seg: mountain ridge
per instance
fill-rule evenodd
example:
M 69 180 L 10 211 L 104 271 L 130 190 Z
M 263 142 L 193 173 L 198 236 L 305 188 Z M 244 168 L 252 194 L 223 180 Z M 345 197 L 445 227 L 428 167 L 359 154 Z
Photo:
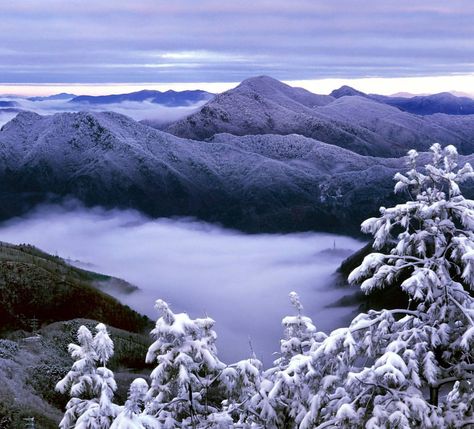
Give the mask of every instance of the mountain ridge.
M 335 146 L 297 135 L 265 135 L 238 137 L 229 135 L 217 135 L 207 142 L 182 139 L 139 123 L 117 113 L 91 113 L 81 112 L 42 116 L 32 113 L 21 113 L 1 129 L 0 137 L 0 217 L 5 219 L 29 209 L 36 203 L 47 201 L 54 196 L 73 196 L 87 205 L 101 205 L 108 207 L 135 208 L 151 216 L 191 216 L 248 231 L 284 231 L 314 229 L 337 231 L 341 228 L 355 232 L 366 211 L 375 211 L 382 200 L 391 194 L 393 175 L 403 160 L 365 157 Z M 352 206 L 354 199 L 364 201 Z
M 207 101 L 215 95 L 202 90 L 188 90 L 180 91 L 168 90 L 163 92 L 155 90 L 141 90 L 135 92 L 120 94 L 102 95 L 94 96 L 86 95 L 76 96 L 69 101 L 69 103 L 76 104 L 107 104 L 129 102 L 142 102 L 147 101 L 151 103 L 158 104 L 170 107 L 185 106 Z

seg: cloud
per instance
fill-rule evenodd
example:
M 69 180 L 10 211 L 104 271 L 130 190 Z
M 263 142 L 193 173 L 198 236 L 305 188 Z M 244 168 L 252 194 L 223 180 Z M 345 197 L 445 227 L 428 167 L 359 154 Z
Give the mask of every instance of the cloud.
M 2 100 L 14 100 L 16 104 L 16 109 L 32 111 L 42 115 L 47 115 L 64 112 L 89 111 L 112 111 L 126 115 L 136 120 L 150 120 L 157 124 L 164 124 L 175 121 L 191 114 L 198 110 L 206 101 L 203 101 L 192 105 L 175 107 L 170 107 L 153 103 L 147 101 L 139 102 L 125 101 L 120 103 L 102 104 L 81 104 L 69 103 L 68 100 L 56 100 L 34 101 L 22 98 L 14 97 L 1 97 Z M 0 127 L 17 115 L 16 113 L 4 112 L 0 111 Z
M 467 73 L 473 72 L 474 43 L 474 5 L 470 0 L 434 1 L 416 0 L 409 2 L 368 0 L 363 2 L 351 0 L 300 0 L 289 2 L 285 0 L 224 2 L 215 0 L 159 2 L 152 0 L 97 0 L 84 7 L 83 1 L 23 0 L 2 5 L 2 31 L 9 36 L 0 42 L 2 82 L 215 82 L 238 81 L 255 74 L 271 74 L 280 79 L 295 80 L 336 77 L 353 78 L 371 76 L 391 77 Z M 149 63 L 150 56 L 155 57 L 155 63 Z M 206 55 L 188 55 L 201 52 Z
M 315 233 L 282 235 L 274 234 L 247 235 L 192 220 L 148 219 L 133 211 L 86 209 L 75 205 L 67 207 L 44 206 L 28 216 L 0 224 L 0 237 L 5 241 L 16 243 L 28 242 L 54 254 L 80 261 L 88 268 L 123 278 L 141 288 L 141 292 L 119 298 L 131 306 L 155 319 L 154 301 L 159 298 L 167 300 L 177 312 L 187 311 L 193 318 L 207 314 L 215 319 L 221 357 L 227 361 L 250 356 L 249 337 L 257 354 L 268 363 L 273 359 L 271 353 L 278 350 L 282 317 L 292 313 L 287 294 L 294 289 L 301 295 L 307 314 L 311 315 L 320 329 L 329 330 L 345 324 L 353 309 L 349 308 L 325 308 L 348 291 L 333 288 L 331 276 L 345 255 L 362 246 L 361 242 L 345 237 Z M 343 253 L 328 252 L 335 244 Z

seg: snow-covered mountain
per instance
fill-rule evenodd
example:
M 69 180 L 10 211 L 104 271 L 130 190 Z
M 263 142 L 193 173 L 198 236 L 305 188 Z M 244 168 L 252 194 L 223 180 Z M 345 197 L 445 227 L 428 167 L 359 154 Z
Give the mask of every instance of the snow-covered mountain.
M 98 96 L 93 96 L 83 95 L 72 98 L 71 103 L 80 104 L 107 104 L 127 102 L 140 102 L 147 101 L 153 103 L 171 107 L 186 106 L 204 102 L 213 98 L 215 94 L 200 90 L 194 90 L 176 91 L 170 90 L 163 92 L 152 90 L 143 90 L 135 92 L 123 94 L 118 94 Z
M 407 94 L 403 94 L 400 96 L 386 96 L 374 94 L 366 94 L 351 87 L 347 86 L 342 87 L 333 91 L 330 95 L 336 98 L 347 96 L 360 96 L 392 106 L 396 107 L 401 110 L 418 115 L 431 115 L 437 113 L 442 113 L 452 115 L 470 115 L 474 114 L 474 99 L 464 96 L 460 96 L 447 92 L 428 95 L 419 95 L 415 96 Z
M 42 96 L 28 97 L 28 100 L 31 101 L 35 102 L 42 101 L 64 100 L 68 100 L 72 99 L 77 96 L 75 94 L 67 93 L 57 93 L 59 94 L 55 94 L 48 96 Z
M 246 80 L 233 89 L 218 95 L 193 114 L 170 125 L 166 130 L 177 136 L 201 140 L 207 139 L 218 133 L 227 133 L 238 135 L 278 134 L 283 135 L 295 133 L 348 149 L 359 154 L 386 157 L 403 155 L 409 149 L 427 150 L 433 143 L 439 141 L 457 146 L 461 153 L 474 153 L 474 135 L 468 132 L 474 122 L 474 115 L 467 115 L 462 123 L 467 127 L 459 130 L 460 121 L 454 116 L 441 117 L 437 115 L 425 116 L 414 115 L 374 99 L 348 87 L 344 87 L 329 96 L 316 95 L 304 90 L 290 87 L 272 78 L 262 76 Z
M 382 202 L 391 199 L 393 173 L 403 166 L 402 160 L 365 157 L 346 150 L 298 135 L 263 135 L 242 137 L 220 134 L 205 142 L 184 139 L 159 131 L 117 113 L 66 113 L 44 116 L 24 111 L 0 130 L 0 214 L 2 218 L 10 217 L 53 195 L 76 197 L 88 204 L 135 208 L 154 216 L 193 216 L 247 230 L 265 230 L 270 231 L 315 229 L 354 232 L 358 231 L 360 221 L 374 213 Z

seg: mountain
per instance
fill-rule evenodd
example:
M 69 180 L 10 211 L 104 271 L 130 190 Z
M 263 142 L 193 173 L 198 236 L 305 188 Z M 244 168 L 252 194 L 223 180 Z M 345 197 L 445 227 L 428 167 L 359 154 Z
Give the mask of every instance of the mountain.
M 0 108 L 10 108 L 18 106 L 18 103 L 14 102 L 16 101 L 8 100 L 0 100 Z
M 340 98 L 346 96 L 360 96 L 364 97 L 368 95 L 351 87 L 346 85 L 344 85 L 339 88 L 331 92 L 330 95 L 331 96 L 335 98 Z
M 281 135 L 298 134 L 341 147 L 363 155 L 383 157 L 403 156 L 409 149 L 427 150 L 434 142 L 440 141 L 446 144 L 455 144 L 462 153 L 472 153 L 474 149 L 474 136 L 458 129 L 458 121 L 453 119 L 414 115 L 374 99 L 375 96 L 367 96 L 348 87 L 344 87 L 334 94 L 342 97 L 316 95 L 297 88 L 292 88 L 274 79 L 265 77 L 247 79 L 235 88 L 218 95 L 193 114 L 170 125 L 164 130 L 180 137 L 203 140 L 220 133 L 229 133 L 235 135 L 277 134 Z M 474 121 L 474 116 L 466 116 L 469 124 Z
M 40 101 L 61 100 L 68 100 L 73 98 L 77 96 L 75 94 L 65 93 L 58 93 L 60 94 L 56 94 L 48 96 L 43 96 L 29 97 L 28 100 L 36 102 Z
M 138 332 L 146 328 L 149 322 L 147 318 L 140 315 L 102 291 L 109 289 L 118 283 L 131 292 L 137 288 L 119 279 L 76 268 L 64 262 L 61 258 L 47 254 L 32 246 L 26 245 L 14 245 L 0 241 L 0 324 L 1 330 L 29 329 L 31 320 L 35 318 L 40 325 L 56 321 L 67 320 L 78 317 L 95 318 L 116 327 Z
M 95 113 L 63 113 L 50 116 L 43 116 L 23 111 L 0 130 L 0 217 L 5 219 L 28 210 L 36 203 L 57 197 L 74 196 L 89 205 L 102 205 L 108 207 L 131 207 L 153 216 L 192 216 L 248 231 L 285 231 L 315 229 L 357 233 L 360 221 L 371 213 L 375 213 L 382 202 L 391 198 L 393 174 L 404 165 L 402 160 L 365 157 L 346 150 L 298 135 L 281 136 L 275 135 L 247 136 L 217 135 L 207 142 L 182 139 L 136 122 L 125 116 L 111 112 Z
M 6 219 L 30 209 L 34 204 L 59 197 L 74 196 L 88 205 L 137 209 L 152 216 L 191 216 L 247 231 L 303 231 L 309 229 L 357 234 L 361 220 L 376 214 L 380 205 L 394 202 L 392 178 L 396 171 L 405 169 L 403 158 L 378 158 L 359 155 L 351 151 L 298 135 L 269 135 L 239 136 L 219 134 L 204 142 L 180 138 L 139 123 L 125 116 L 110 112 L 92 113 L 88 112 L 64 113 L 45 116 L 23 111 L 0 130 L 0 218 Z M 352 97 L 343 97 L 341 103 Z M 332 103 L 323 107 L 330 109 Z
M 358 96 L 363 97 L 395 107 L 403 111 L 418 115 L 431 115 L 437 113 L 442 113 L 450 115 L 470 115 L 474 114 L 474 99 L 464 96 L 457 96 L 447 92 L 429 95 L 419 95 L 415 96 L 408 94 L 402 94 L 402 96 L 386 96 L 374 94 L 366 94 L 348 86 L 344 86 L 332 92 L 331 96 L 338 98 L 345 96 Z
M 170 90 L 163 92 L 152 90 L 143 90 L 141 91 L 123 94 L 119 94 L 98 96 L 92 96 L 84 95 L 75 97 L 70 100 L 71 103 L 82 104 L 107 104 L 127 102 L 142 102 L 147 101 L 153 103 L 171 107 L 186 106 L 204 102 L 210 100 L 215 95 L 205 91 L 199 90 L 176 91 Z
M 444 92 L 442 93 L 424 96 L 417 96 L 410 98 L 399 98 L 391 97 L 384 102 L 405 111 L 420 115 L 431 115 L 435 113 L 443 113 L 451 115 L 470 115 L 474 114 L 474 100 L 470 98 L 456 96 L 448 92 Z
M 144 357 L 150 341 L 146 332 L 153 326 L 151 321 L 100 290 L 118 282 L 130 290 L 136 289 L 122 280 L 73 267 L 57 256 L 52 256 L 30 245 L 15 245 L 0 241 L 0 328 L 1 332 L 0 347 L 0 428 L 24 428 L 26 418 L 34 417 L 36 428 L 57 428 L 68 397 L 55 392 L 54 387 L 71 367 L 72 361 L 68 352 L 68 344 L 77 342 L 77 329 L 84 324 L 93 332 L 98 322 L 105 322 L 114 340 L 114 356 L 108 365 L 118 373 L 116 379 L 119 387 L 116 398 L 124 403 L 131 376 L 130 372 L 141 374 L 145 366 Z

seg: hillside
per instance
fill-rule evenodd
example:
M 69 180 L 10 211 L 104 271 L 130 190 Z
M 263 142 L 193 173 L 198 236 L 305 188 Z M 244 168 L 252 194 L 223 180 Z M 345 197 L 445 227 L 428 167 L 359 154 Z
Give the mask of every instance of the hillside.
M 134 287 L 123 281 L 107 276 L 83 270 L 70 266 L 58 257 L 49 255 L 30 245 L 16 245 L 0 242 L 0 324 L 2 332 L 18 329 L 30 329 L 32 323 L 43 324 L 79 317 L 92 318 L 119 328 L 140 332 L 148 325 L 148 319 L 140 315 L 128 307 L 121 304 L 114 298 L 99 289 L 105 290 L 117 283 L 123 286 L 123 290 L 133 291 Z
M 195 113 L 168 126 L 165 130 L 180 137 L 202 140 L 207 139 L 218 133 L 227 133 L 239 135 L 277 134 L 281 135 L 298 134 L 341 147 L 363 155 L 384 157 L 403 156 L 410 147 L 425 151 L 436 141 L 456 145 L 462 153 L 468 154 L 474 152 L 474 138 L 472 134 L 466 135 L 454 117 L 448 116 L 441 121 L 430 116 L 421 116 L 399 110 L 399 106 L 393 107 L 383 101 L 389 97 L 377 96 L 369 96 L 350 87 L 343 87 L 328 96 L 315 95 L 301 89 L 291 87 L 271 78 L 263 76 L 248 79 L 235 88 L 218 95 Z M 469 124 L 474 123 L 474 116 L 464 116 Z

